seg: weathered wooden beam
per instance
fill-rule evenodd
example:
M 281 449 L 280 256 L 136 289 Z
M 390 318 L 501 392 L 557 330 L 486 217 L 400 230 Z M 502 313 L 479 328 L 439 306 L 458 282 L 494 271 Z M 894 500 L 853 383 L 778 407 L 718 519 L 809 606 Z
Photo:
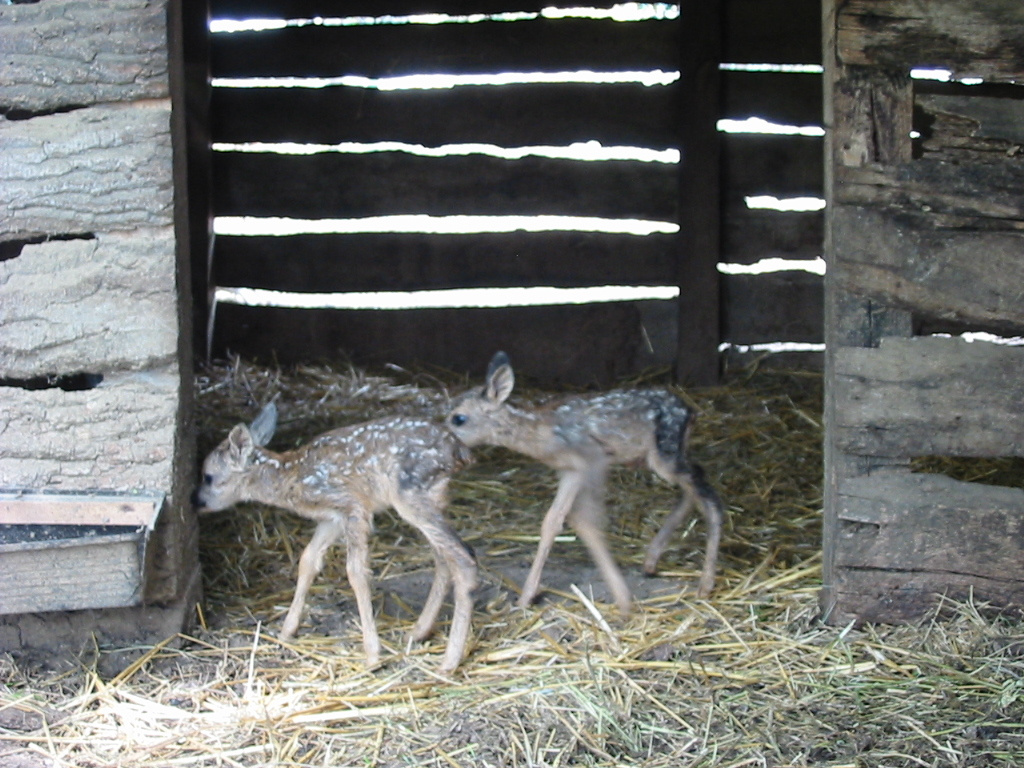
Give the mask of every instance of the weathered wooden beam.
M 123 233 L 100 233 L 88 239 L 57 240 L 25 246 L 18 257 L 0 262 L 0 284 L 3 288 L 0 304 L 0 377 L 16 379 L 79 372 L 83 366 L 95 372 L 144 369 L 173 362 L 178 352 L 178 327 L 175 267 L 173 258 L 174 236 L 171 226 Z
M 725 275 L 721 277 L 723 315 L 721 340 L 743 345 L 783 341 L 813 343 L 821 343 L 823 339 L 823 284 L 821 276 L 801 271 L 790 271 L 753 275 Z
M 169 99 L 122 105 L 106 105 L 17 121 L 0 121 L 0 207 L 5 213 L 0 229 L 5 232 L 45 232 L 51 234 L 73 234 L 168 225 L 172 223 L 173 194 Z
M 655 234 L 647 236 L 577 232 L 439 234 L 397 233 L 240 237 L 218 236 L 215 247 L 215 284 L 222 286 L 245 286 L 291 291 L 397 291 L 448 288 L 542 285 L 565 287 L 596 285 L 672 285 L 675 278 L 675 234 Z
M 674 70 L 678 56 L 679 23 L 663 19 L 623 24 L 612 20 L 540 18 L 509 23 L 368 25 L 339 27 L 314 25 L 261 32 L 257 34 L 216 34 L 211 36 L 211 65 L 213 77 L 335 77 L 341 75 L 388 77 L 428 73 L 444 74 L 595 70 L 607 71 Z
M 552 84 L 509 86 L 498 88 L 457 88 L 449 90 L 383 91 L 354 88 L 296 89 L 261 89 L 213 88 L 211 104 L 211 139 L 216 142 L 269 141 L 311 142 L 316 143 L 402 141 L 431 146 L 462 142 L 492 143 L 500 146 L 559 145 L 596 140 L 603 144 L 667 148 L 678 147 L 677 114 L 680 85 L 646 86 L 639 84 Z
M 318 359 L 342 359 L 360 365 L 378 366 L 388 364 L 435 366 L 479 376 L 496 349 L 507 350 L 519 372 L 545 385 L 606 386 L 652 366 L 670 366 L 674 353 L 674 336 L 661 343 L 661 334 L 644 334 L 645 302 L 620 302 L 573 306 L 437 309 L 389 311 L 316 310 L 242 306 L 222 303 L 218 305 L 214 351 L 220 356 L 227 350 L 253 358 L 283 364 Z M 658 325 L 674 326 L 674 302 L 656 302 L 658 314 L 669 313 Z
M 1024 349 L 951 338 L 920 337 L 907 339 L 886 338 L 877 349 L 845 348 L 835 351 L 835 374 L 832 383 L 837 407 L 832 427 L 837 447 L 851 454 L 885 457 L 907 457 L 937 455 L 972 456 L 1024 456 Z
M 168 97 L 168 59 L 165 3 L 145 0 L 50 0 L 44 3 L 0 5 L 0 38 L 3 42 L 3 66 L 0 70 L 0 107 L 36 113 L 67 107 Z
M 907 71 L 912 67 L 942 67 L 952 69 L 955 74 L 977 76 L 990 80 L 1022 80 L 1024 74 L 1024 6 L 1017 0 L 930 0 L 926 4 L 915 0 L 850 0 L 841 4 L 837 20 L 838 58 L 845 65 L 867 65 Z
M 676 222 L 677 215 L 677 170 L 675 164 L 626 161 L 585 162 L 535 157 L 508 160 L 481 155 L 438 157 L 420 157 L 400 152 L 344 154 L 289 155 L 215 152 L 213 167 L 214 215 L 291 216 L 301 218 L 354 218 L 386 214 L 473 215 L 569 215 Z
M 836 261 L 836 285 L 884 304 L 912 311 L 919 315 L 985 327 L 1001 327 L 1013 334 L 1024 330 L 1024 231 L 961 231 L 932 228 L 927 217 L 896 216 L 879 210 L 840 205 L 832 214 L 841 260 Z
M 741 202 L 724 205 L 722 212 L 722 228 L 721 261 L 728 263 L 752 263 L 765 258 L 774 257 L 797 260 L 817 259 L 823 256 L 824 213 L 820 211 L 804 212 L 793 212 L 762 209 L 751 209 Z
M 0 492 L 0 525 L 47 525 L 114 526 L 153 527 L 157 515 L 164 503 L 163 495 L 149 496 L 97 494 L 56 494 Z
M 100 386 L 82 391 L 64 391 L 60 389 L 28 390 L 13 386 L 1 386 L 4 406 L 0 421 L 0 487 L 11 489 L 54 489 L 81 490 L 100 489 L 111 492 L 176 491 L 173 463 L 177 442 L 178 397 L 182 383 L 175 365 L 137 373 L 105 376 Z M 175 498 L 172 502 L 182 506 L 184 499 Z
M 884 168 L 836 168 L 836 176 L 842 183 L 837 202 L 845 204 L 895 209 L 901 208 L 914 213 L 928 213 L 940 224 L 946 215 L 954 226 L 978 226 L 982 223 L 970 219 L 1005 219 L 1010 227 L 1024 224 L 1024 198 L 1019 191 L 1024 188 L 1024 171 L 1019 160 L 1004 157 L 983 163 L 953 163 L 943 160 L 921 159 Z
M 744 134 L 723 134 L 720 138 L 721 180 L 723 191 L 730 201 L 737 201 L 752 195 L 770 195 L 782 198 L 802 196 L 819 197 L 822 193 L 823 155 L 822 139 L 817 137 Z
M 944 476 L 901 472 L 875 472 L 868 476 L 844 479 L 839 486 L 838 534 L 843 543 L 837 551 L 833 586 L 842 615 L 831 617 L 834 622 L 861 621 L 909 621 L 922 617 L 942 596 L 958 600 L 971 599 L 1000 606 L 1019 606 L 1024 598 L 1024 526 L 1024 490 L 961 482 Z
M 722 71 L 721 76 L 721 117 L 740 120 L 756 116 L 780 125 L 821 125 L 822 117 L 821 77 L 817 74 L 805 73 Z

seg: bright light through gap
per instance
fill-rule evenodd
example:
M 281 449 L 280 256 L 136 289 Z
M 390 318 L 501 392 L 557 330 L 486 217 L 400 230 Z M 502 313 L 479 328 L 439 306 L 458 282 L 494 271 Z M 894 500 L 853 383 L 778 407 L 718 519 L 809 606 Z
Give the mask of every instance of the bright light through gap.
M 820 126 L 809 125 L 805 126 L 788 125 L 775 123 L 756 117 L 751 117 L 743 120 L 727 119 L 720 119 L 717 123 L 718 131 L 731 134 L 791 135 L 796 135 L 814 137 L 821 137 L 825 135 L 824 129 Z
M 275 18 L 260 18 L 236 20 L 228 19 L 214 19 L 209 22 L 210 33 L 227 33 L 269 31 L 292 27 L 319 26 L 331 27 L 420 24 L 425 25 L 452 24 L 471 24 L 485 22 L 513 22 L 534 20 L 540 18 L 577 18 L 606 19 L 622 22 L 632 22 L 652 20 L 671 20 L 680 17 L 678 4 L 656 3 L 620 3 L 608 8 L 578 7 L 569 8 L 547 7 L 538 12 L 511 12 L 491 14 L 482 13 L 458 15 L 438 13 L 427 14 L 300 18 L 291 19 Z
M 478 288 L 400 292 L 328 293 L 291 293 L 260 289 L 218 287 L 215 293 L 215 301 L 250 306 L 358 310 L 392 310 L 450 308 L 488 308 L 604 303 L 609 302 L 677 299 L 680 290 L 673 286 L 604 286 L 569 288 L 539 286 L 522 288 Z
M 772 210 L 794 212 L 810 212 L 823 210 L 826 206 L 826 202 L 823 198 L 811 197 L 778 198 L 773 196 L 764 195 L 760 196 L 748 196 L 744 198 L 746 204 L 749 209 L 762 210 Z
M 468 74 L 417 74 L 378 78 L 355 75 L 346 75 L 335 77 L 264 77 L 242 78 L 211 78 L 211 86 L 218 88 L 298 88 L 319 89 L 331 87 L 350 87 L 387 91 L 445 89 L 467 86 L 499 86 L 523 84 L 578 83 L 605 84 L 637 83 L 646 86 L 663 86 L 672 84 L 679 79 L 679 72 L 658 70 L 644 71 L 597 72 L 582 70 L 557 72 L 516 72 Z
M 402 233 L 447 234 L 564 231 L 579 231 L 637 235 L 672 234 L 679 232 L 678 223 L 660 221 L 548 215 L 528 216 L 477 216 L 469 215 L 433 216 L 422 214 L 411 214 L 344 219 L 300 219 L 269 217 L 222 216 L 214 218 L 213 227 L 214 234 L 229 236 L 284 236 L 308 234 Z
M 214 142 L 211 149 L 218 152 L 262 153 L 290 155 L 309 155 L 329 153 L 364 154 L 379 152 L 400 152 L 423 157 L 436 157 L 480 155 L 516 160 L 531 156 L 584 161 L 630 161 L 672 164 L 680 162 L 679 149 L 652 149 L 628 146 L 604 146 L 598 141 L 579 142 L 564 146 L 538 146 L 504 147 L 488 144 L 466 143 L 431 147 L 394 141 L 368 143 L 348 142 L 332 144 L 266 143 L 261 142 L 243 143 Z
M 822 257 L 806 260 L 786 259 L 773 257 L 763 259 L 751 264 L 718 263 L 717 268 L 721 274 L 737 275 L 743 274 L 756 275 L 788 271 L 802 271 L 824 276 L 826 269 L 826 263 Z

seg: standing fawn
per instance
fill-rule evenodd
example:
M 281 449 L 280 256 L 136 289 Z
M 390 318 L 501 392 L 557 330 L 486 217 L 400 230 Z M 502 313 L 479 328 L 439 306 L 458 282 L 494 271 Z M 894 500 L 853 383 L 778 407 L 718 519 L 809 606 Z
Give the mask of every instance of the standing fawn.
M 695 501 L 700 507 L 707 526 L 707 544 L 698 594 L 706 597 L 713 589 L 722 522 L 722 504 L 700 467 L 689 460 L 686 451 L 694 414 L 679 397 L 665 389 L 618 390 L 596 395 L 571 396 L 539 406 L 517 408 L 506 402 L 514 386 L 514 374 L 506 353 L 498 352 L 490 363 L 484 388 L 469 390 L 454 401 L 447 421 L 451 431 L 470 447 L 482 444 L 499 445 L 527 455 L 559 471 L 559 483 L 555 498 L 543 520 L 538 550 L 518 601 L 522 608 L 531 603 L 539 591 L 542 570 L 556 536 L 568 520 L 588 549 L 608 585 L 621 612 L 628 613 L 631 607 L 630 591 L 607 546 L 604 535 L 604 502 L 606 479 L 610 465 L 643 463 L 665 480 L 681 487 L 684 496 L 648 546 L 643 571 L 652 576 L 671 536 L 688 515 Z
M 367 665 L 377 665 L 381 651 L 370 595 L 369 539 L 374 514 L 390 506 L 423 534 L 432 549 L 437 571 L 425 605 L 411 632 L 411 639 L 422 640 L 430 634 L 450 585 L 454 582 L 455 605 L 447 647 L 441 665 L 442 671 L 452 672 L 461 661 L 469 633 L 472 604 L 471 592 L 478 582 L 475 557 L 443 517 L 451 473 L 470 462 L 470 451 L 442 426 L 424 419 L 394 416 L 326 432 L 300 448 L 278 454 L 264 448 L 276 430 L 277 410 L 271 401 L 249 427 L 239 423 L 204 462 L 202 482 L 193 499 L 200 512 L 223 510 L 241 501 L 253 501 L 276 506 L 317 522 L 315 533 L 300 557 L 296 590 L 279 635 L 284 640 L 294 637 L 311 583 L 323 567 L 324 554 L 334 542 L 344 537 L 347 547 L 347 575 L 357 601 Z

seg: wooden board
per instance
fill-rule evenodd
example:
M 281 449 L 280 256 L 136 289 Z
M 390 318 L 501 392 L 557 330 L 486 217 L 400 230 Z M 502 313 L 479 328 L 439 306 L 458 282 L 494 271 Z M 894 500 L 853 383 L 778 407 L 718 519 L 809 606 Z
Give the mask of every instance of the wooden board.
M 0 204 L 6 212 L 0 231 L 57 234 L 83 234 L 97 231 L 171 225 L 172 221 L 170 102 L 164 99 L 125 105 L 103 105 L 24 120 L 0 121 Z
M 86 370 L 96 372 L 158 366 L 175 357 L 178 347 L 178 319 L 173 230 L 170 226 L 125 232 L 100 233 L 90 238 L 52 241 L 24 246 L 19 257 L 0 262 L 0 283 L 3 287 L 0 305 L 0 377 L 21 379 Z
M 216 34 L 211 37 L 211 70 L 213 77 L 297 77 L 355 75 L 373 78 L 425 73 L 477 73 L 520 72 L 676 70 L 679 51 L 679 23 L 669 20 L 621 23 L 605 19 L 539 19 L 504 23 L 371 25 L 342 27 L 313 25 L 249 34 Z M 330 15 L 342 15 L 335 9 Z
M 727 202 L 738 202 L 749 195 L 769 195 L 782 198 L 801 196 L 821 197 L 822 191 L 823 153 L 822 138 L 815 137 L 744 134 L 725 134 L 721 136 L 722 192 Z
M 722 207 L 722 238 L 720 258 L 722 262 L 748 264 L 767 258 L 780 258 L 796 260 L 816 259 L 823 257 L 824 215 L 823 211 L 791 212 L 748 208 L 745 203 L 735 202 Z
M 821 59 L 821 6 L 819 0 L 723 0 L 722 60 L 728 62 L 765 63 L 818 64 Z
M 290 89 L 257 89 L 213 88 L 211 100 L 211 137 L 214 142 L 280 141 L 317 143 L 401 141 L 434 147 L 450 143 L 478 142 L 510 147 L 537 145 L 564 145 L 595 140 L 609 146 L 624 145 L 659 149 L 678 147 L 677 107 L 678 86 L 646 86 L 639 84 L 546 84 L 481 88 L 457 88 L 445 91 L 376 91 L 358 88 Z
M 949 67 L 958 74 L 982 77 L 988 80 L 1024 80 L 1024 6 L 1016 0 L 932 0 L 925 4 L 912 0 L 853 0 L 842 4 L 837 21 L 837 46 L 840 61 L 847 65 L 870 65 L 887 69 L 908 70 L 912 67 Z
M 493 353 L 500 348 L 508 352 L 523 375 L 544 381 L 546 385 L 606 385 L 654 365 L 670 365 L 675 349 L 649 346 L 654 340 L 643 331 L 644 309 L 634 301 L 573 306 L 383 311 L 308 310 L 275 308 L 255 308 L 219 303 L 214 349 L 219 356 L 229 351 L 282 364 L 316 359 L 349 361 L 360 366 L 389 364 L 436 366 L 480 377 Z M 660 305 L 659 310 L 674 309 L 673 302 L 650 302 Z
M 770 72 L 722 71 L 721 76 L 721 118 L 741 120 L 755 116 L 780 125 L 817 126 L 822 125 L 822 87 L 820 74 Z
M 165 492 L 182 490 L 176 481 L 174 461 L 177 441 L 179 398 L 182 384 L 176 365 L 169 364 L 142 372 L 105 375 L 101 386 L 83 391 L 63 391 L 59 389 L 27 390 L 12 386 L 3 387 L 4 412 L 0 419 L 0 489 L 53 489 L 85 491 L 100 489 L 110 492 Z M 182 504 L 184 499 L 175 497 L 173 503 Z
M 513 160 L 477 155 L 426 158 L 394 151 L 359 155 L 328 153 L 306 156 L 221 152 L 213 154 L 214 215 L 288 216 L 302 218 L 353 218 L 386 214 L 573 215 L 676 222 L 678 170 L 675 164 L 616 161 L 589 162 L 531 157 Z
M 835 585 L 843 615 L 832 620 L 885 621 L 918 619 L 935 604 L 938 594 L 952 599 L 991 602 L 998 606 L 1019 605 L 1024 597 L 1024 580 L 1019 569 L 1024 557 L 1024 490 L 960 482 L 941 475 L 912 474 L 905 472 L 876 472 L 869 476 L 842 480 L 839 491 L 839 534 L 844 545 L 837 550 Z
M 161 99 L 168 96 L 168 70 L 166 8 L 164 3 L 144 0 L 48 0 L 48 2 L 0 6 L 0 37 L 3 41 L 4 59 L 0 74 L 3 107 L 20 112 L 38 113 L 72 105 L 80 106 L 145 99 Z
M 801 271 L 787 271 L 753 275 L 725 275 L 721 276 L 722 296 L 722 341 L 744 345 L 784 341 L 810 343 L 821 343 L 823 339 L 823 282 L 821 276 Z
M 216 237 L 214 281 L 217 285 L 254 287 L 301 292 L 368 291 L 394 291 L 468 287 L 505 287 L 521 285 L 585 286 L 590 285 L 674 285 L 676 270 L 675 234 L 641 236 L 576 232 L 515 233 L 446 235 L 402 234 L 369 234 L 301 235 L 285 237 Z
M 917 315 L 992 328 L 1001 328 L 1010 335 L 1024 331 L 1024 231 L 965 231 L 934 228 L 925 218 L 905 215 L 897 216 L 875 209 L 840 205 L 832 214 L 838 251 L 843 257 L 836 262 L 835 281 L 842 289 L 855 292 L 887 305 L 913 310 Z
M 838 448 L 847 452 L 865 456 L 904 457 L 939 455 L 972 456 L 1024 456 L 1024 348 L 952 339 L 919 337 L 907 339 L 885 338 L 878 349 L 842 348 L 835 351 L 834 391 L 837 405 L 833 430 Z
M 106 494 L 76 494 L 8 493 L 0 492 L 0 525 L 16 524 L 105 526 L 110 525 L 153 528 L 164 503 L 164 496 L 117 496 Z

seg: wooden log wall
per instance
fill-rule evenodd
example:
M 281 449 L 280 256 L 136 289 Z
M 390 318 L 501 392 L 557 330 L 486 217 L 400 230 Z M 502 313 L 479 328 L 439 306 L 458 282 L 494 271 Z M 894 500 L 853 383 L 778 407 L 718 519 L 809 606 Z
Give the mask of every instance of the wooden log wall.
M 1024 5 L 1007 0 L 919 3 L 908 0 L 854 0 L 826 3 L 824 21 L 826 61 L 826 122 L 832 125 L 828 158 L 826 426 L 826 466 L 823 609 L 833 622 L 914 620 L 930 609 L 938 594 L 1019 609 L 1024 603 L 1024 491 L 911 471 L 919 457 L 1024 457 L 1024 347 L 958 339 L 963 331 L 984 331 L 1011 337 L 1024 334 L 1024 147 Z M 915 68 L 943 68 L 951 74 L 950 84 L 910 78 Z
M 679 222 L 680 234 L 629 235 L 570 232 L 526 232 L 441 235 L 375 233 L 245 237 L 218 235 L 213 249 L 210 285 L 304 292 L 334 292 L 544 285 L 571 287 L 612 284 L 679 286 L 681 300 L 579 306 L 390 312 L 281 309 L 219 304 L 214 315 L 213 355 L 230 351 L 287 361 L 345 356 L 360 363 L 425 363 L 478 373 L 495 348 L 507 349 L 524 372 L 546 381 L 607 382 L 651 365 L 672 365 L 683 380 L 708 383 L 718 374 L 718 344 L 821 340 L 821 278 L 802 271 L 764 277 L 718 275 L 718 261 L 750 263 L 769 256 L 803 259 L 821 256 L 822 215 L 750 211 L 742 201 L 750 194 L 821 195 L 821 141 L 802 137 L 720 136 L 713 130 L 718 117 L 759 117 L 790 124 L 820 124 L 820 78 L 814 75 L 718 73 L 718 60 L 760 63 L 814 63 L 820 59 L 818 4 L 804 0 L 730 1 L 684 5 L 681 19 L 631 23 L 575 18 L 437 25 L 308 26 L 271 31 L 210 35 L 213 77 L 380 77 L 400 74 L 651 70 L 682 71 L 680 81 L 669 86 L 553 84 L 410 91 L 353 88 L 214 88 L 210 124 L 213 142 L 280 142 L 319 143 L 398 141 L 430 147 L 471 141 L 511 147 L 592 141 L 657 149 L 684 147 L 682 165 L 623 161 L 586 162 L 530 157 L 510 161 L 477 154 L 436 158 L 405 153 L 281 155 L 217 151 L 213 164 L 213 215 L 352 219 L 391 214 L 566 215 Z M 339 16 L 336 3 L 212 0 L 212 18 Z M 346 3 L 344 14 L 377 16 L 426 10 L 459 13 L 454 4 Z M 520 3 L 474 3 L 474 13 L 539 10 Z M 781 17 L 787 20 L 787 35 L 776 34 Z
M 194 462 L 189 421 L 192 383 L 188 251 L 178 247 L 187 231 L 175 179 L 176 138 L 184 134 L 172 107 L 172 88 L 181 84 L 170 51 L 168 22 L 177 20 L 177 7 L 158 0 L 51 0 L 45 3 L 0 5 L 0 35 L 5 56 L 0 81 L 0 301 L 0 486 L 5 491 L 166 495 L 168 500 L 150 547 L 153 558 L 145 597 L 150 603 L 177 604 L 169 613 L 134 612 L 123 624 L 175 633 L 190 612 L 198 585 L 195 520 L 188 501 Z M 83 619 L 62 618 L 50 641 L 82 636 L 110 637 L 103 625 L 112 615 L 91 615 Z M 31 633 L 22 633 L 16 615 L 0 625 L 0 648 L 17 649 Z

